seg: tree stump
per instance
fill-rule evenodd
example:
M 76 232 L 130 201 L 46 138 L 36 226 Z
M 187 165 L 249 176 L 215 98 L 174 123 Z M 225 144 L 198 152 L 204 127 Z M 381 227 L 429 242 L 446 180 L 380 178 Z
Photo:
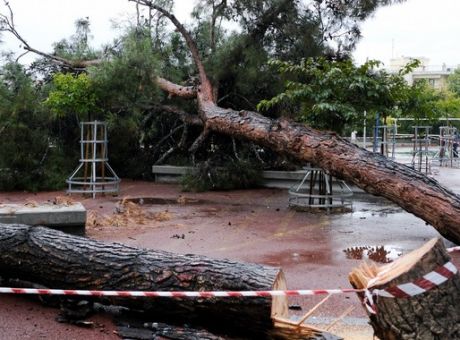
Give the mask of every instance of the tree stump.
M 47 287 L 61 289 L 155 291 L 239 291 L 282 290 L 287 288 L 284 275 L 279 268 L 227 260 L 218 260 L 196 255 L 180 255 L 167 252 L 134 248 L 117 243 L 104 243 L 42 227 L 33 227 L 22 225 L 0 225 L 0 276 L 9 279 L 19 279 L 40 284 Z M 275 336 L 280 339 L 291 338 L 295 335 L 302 339 L 338 339 L 326 332 L 301 325 L 294 329 L 289 324 L 278 335 L 277 328 L 283 328 L 283 320 L 288 319 L 288 304 L 285 296 L 249 298 L 211 298 L 201 299 L 179 298 L 97 298 L 99 302 L 123 306 L 145 312 L 151 320 L 160 322 L 182 324 L 186 323 L 206 328 L 215 333 L 242 336 L 249 338 L 263 338 Z
M 383 340 L 404 339 L 460 339 L 460 277 L 455 267 L 448 265 L 449 270 L 443 266 L 451 261 L 441 239 L 432 239 L 422 247 L 409 253 L 393 262 L 379 267 L 373 263 L 365 263 L 351 272 L 348 279 L 355 288 L 368 290 L 375 293 L 372 299 L 375 307 L 375 314 L 368 310 L 370 321 L 376 336 Z M 367 295 L 360 292 L 359 296 L 363 303 L 369 303 Z M 443 275 L 446 279 L 441 283 L 433 284 L 432 281 L 442 280 Z M 387 297 L 389 293 L 396 297 Z

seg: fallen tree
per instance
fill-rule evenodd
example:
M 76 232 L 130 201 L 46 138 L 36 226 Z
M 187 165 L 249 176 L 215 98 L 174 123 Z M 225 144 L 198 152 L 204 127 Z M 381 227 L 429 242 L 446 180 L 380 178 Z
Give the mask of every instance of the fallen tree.
M 200 58 L 196 44 L 190 34 L 174 15 L 149 1 L 141 0 L 130 0 L 159 11 L 172 22 L 184 38 L 191 53 L 199 74 L 200 85 L 196 93 L 199 115 L 204 125 L 203 136 L 212 131 L 246 139 L 268 147 L 280 153 L 288 154 L 301 161 L 312 163 L 324 169 L 334 176 L 356 185 L 367 192 L 387 198 L 435 227 L 441 235 L 460 245 L 460 197 L 442 186 L 436 181 L 406 166 L 392 161 L 381 155 L 369 152 L 349 142 L 332 132 L 323 132 L 286 120 L 273 120 L 255 112 L 226 109 L 219 107 L 216 103 L 215 92 Z M 180 96 L 185 92 L 190 93 L 187 89 L 171 92 L 171 86 L 165 87 L 159 83 L 160 87 L 174 95 Z
M 376 335 L 381 339 L 460 339 L 460 277 L 456 269 L 450 262 L 450 257 L 440 239 L 433 239 L 421 247 L 393 262 L 379 267 L 373 263 L 365 263 L 351 272 L 348 278 L 354 287 L 360 289 L 367 289 L 372 293 L 372 298 L 362 293 L 358 294 L 364 304 L 368 304 L 371 309 L 367 309 L 371 324 Z
M 290 155 L 300 161 L 314 164 L 338 178 L 354 184 L 369 193 L 384 197 L 433 226 L 441 235 L 455 243 L 460 245 L 460 198 L 451 191 L 445 188 L 436 181 L 408 167 L 392 161 L 381 155 L 369 152 L 351 143 L 332 132 L 319 131 L 284 119 L 273 120 L 256 112 L 225 109 L 217 105 L 216 92 L 207 74 L 195 42 L 191 35 L 173 14 L 151 1 L 143 0 L 129 0 L 157 11 L 170 20 L 186 42 L 198 71 L 199 86 L 180 86 L 160 77 L 152 79 L 162 89 L 171 95 L 189 99 L 196 99 L 199 115 L 191 116 L 180 110 L 169 109 L 170 113 L 176 111 L 185 124 L 203 125 L 203 131 L 190 148 L 191 155 L 208 136 L 210 131 L 221 133 L 248 140 L 270 148 L 277 152 Z M 85 67 L 85 64 L 94 65 L 99 61 L 77 62 L 41 52 L 34 49 L 16 31 L 13 21 L 4 16 L 3 20 L 8 23 L 5 28 L 23 42 L 26 51 L 33 52 L 69 67 Z
M 243 263 L 227 260 L 217 260 L 195 255 L 180 255 L 167 252 L 133 248 L 116 243 L 104 243 L 46 228 L 20 225 L 0 225 L 0 277 L 6 280 L 18 279 L 39 284 L 46 287 L 64 289 L 166 291 L 245 291 L 286 289 L 285 277 L 280 269 L 256 264 Z M 294 326 L 288 319 L 288 307 L 286 297 L 235 298 L 208 298 L 204 299 L 168 298 L 97 298 L 101 303 L 118 305 L 141 311 L 156 322 L 160 322 L 198 325 L 220 334 L 249 338 L 322 339 L 328 334 L 328 339 L 336 339 L 331 334 L 303 325 Z

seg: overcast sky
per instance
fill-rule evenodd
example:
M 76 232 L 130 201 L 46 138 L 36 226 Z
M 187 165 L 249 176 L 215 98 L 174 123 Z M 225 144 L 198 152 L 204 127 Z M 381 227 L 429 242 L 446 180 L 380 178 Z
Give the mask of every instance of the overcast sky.
M 423 56 L 429 58 L 432 65 L 440 65 L 444 63 L 454 66 L 460 63 L 460 45 L 459 41 L 460 25 L 460 0 L 409 0 L 405 3 L 379 9 L 376 14 L 362 25 L 362 38 L 354 55 L 357 62 L 364 62 L 366 58 L 382 60 L 386 65 L 392 56 L 409 56 L 414 57 Z M 32 46 L 45 51 L 50 51 L 52 43 L 69 36 L 74 32 L 74 23 L 78 18 L 89 17 L 94 38 L 93 43 L 96 47 L 109 42 L 118 34 L 112 30 L 111 19 L 122 20 L 134 15 L 134 4 L 125 0 L 10 0 L 11 5 L 14 11 L 17 28 L 22 35 Z M 183 21 L 190 21 L 189 15 L 195 0 L 176 0 L 176 15 Z M 19 49 L 19 43 L 5 34 L 2 49 Z
M 445 63 L 450 66 L 460 65 L 460 0 L 409 0 L 405 3 L 382 8 L 377 11 L 374 16 L 362 25 L 362 32 L 363 38 L 354 54 L 356 61 L 363 62 L 368 58 L 382 60 L 386 65 L 392 56 L 398 57 L 402 55 L 413 57 L 429 57 L 431 65 L 441 65 Z
M 92 45 L 98 47 L 113 40 L 118 34 L 112 27 L 112 21 L 115 20 L 119 22 L 126 21 L 126 19 L 135 17 L 135 4 L 126 0 L 12 0 L 8 0 L 13 10 L 15 22 L 17 29 L 26 41 L 34 48 L 48 52 L 52 50 L 52 44 L 64 38 L 70 37 L 75 31 L 75 21 L 80 18 L 89 17 L 93 38 Z M 175 12 L 178 18 L 184 22 L 190 21 L 190 14 L 195 0 L 176 0 Z M 4 43 L 0 48 L 18 51 L 20 43 L 8 34 L 4 34 L 3 39 Z M 34 58 L 31 54 L 25 59 L 28 61 Z M 1 10 L 4 14 L 6 9 L 2 5 Z

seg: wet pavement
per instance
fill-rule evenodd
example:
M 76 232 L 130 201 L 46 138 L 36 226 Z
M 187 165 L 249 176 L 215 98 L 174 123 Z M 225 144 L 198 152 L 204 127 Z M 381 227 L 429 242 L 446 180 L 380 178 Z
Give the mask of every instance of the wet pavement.
M 88 210 L 94 211 L 101 216 L 112 216 L 116 211 L 117 203 L 121 198 L 128 197 L 148 213 L 164 215 L 164 219 L 149 219 L 123 227 L 101 226 L 87 228 L 87 236 L 104 241 L 115 241 L 139 247 L 165 250 L 180 253 L 195 253 L 217 258 L 226 258 L 259 263 L 281 267 L 285 273 L 289 289 L 318 289 L 349 288 L 348 273 L 364 259 L 373 259 L 379 262 L 388 262 L 420 246 L 431 238 L 439 236 L 438 232 L 423 221 L 385 200 L 367 195 L 354 196 L 353 212 L 341 214 L 315 214 L 295 211 L 287 207 L 288 195 L 287 190 L 265 189 L 201 193 L 183 193 L 178 186 L 141 182 L 122 181 L 120 197 L 102 197 L 95 200 L 72 197 L 82 202 Z M 64 337 L 75 339 L 92 339 L 84 332 L 91 331 L 72 326 L 59 324 L 53 321 L 53 310 L 17 297 L 3 297 L 0 312 L 0 323 L 1 339 L 27 338 L 23 334 L 33 334 L 38 326 L 47 329 L 47 339 L 58 339 Z M 363 309 L 355 295 L 338 295 L 330 298 L 308 322 L 321 325 L 330 323 L 351 305 L 356 307 L 352 313 L 330 331 L 351 339 L 372 339 L 372 332 Z M 0 193 L 0 203 L 51 200 L 63 192 L 51 192 L 34 195 L 23 193 Z M 435 178 L 456 192 L 460 192 L 460 169 L 441 169 Z M 291 311 L 294 316 L 303 314 L 323 297 L 298 297 L 289 299 L 290 305 L 297 305 L 302 309 Z M 100 316 L 105 331 L 93 330 L 98 339 L 115 338 L 110 330 L 113 326 L 107 318 Z M 454 261 L 460 264 L 460 258 L 455 254 Z M 22 322 L 29 317 L 30 323 Z

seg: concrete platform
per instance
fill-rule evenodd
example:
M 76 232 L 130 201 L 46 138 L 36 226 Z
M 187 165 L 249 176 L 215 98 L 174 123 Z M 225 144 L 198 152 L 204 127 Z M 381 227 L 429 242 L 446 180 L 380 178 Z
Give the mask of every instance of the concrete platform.
M 86 221 L 86 208 L 80 203 L 74 203 L 70 205 L 65 205 L 53 204 L 0 204 L 0 223 L 11 224 L 16 224 L 39 225 L 57 229 L 71 233 L 84 234 Z

